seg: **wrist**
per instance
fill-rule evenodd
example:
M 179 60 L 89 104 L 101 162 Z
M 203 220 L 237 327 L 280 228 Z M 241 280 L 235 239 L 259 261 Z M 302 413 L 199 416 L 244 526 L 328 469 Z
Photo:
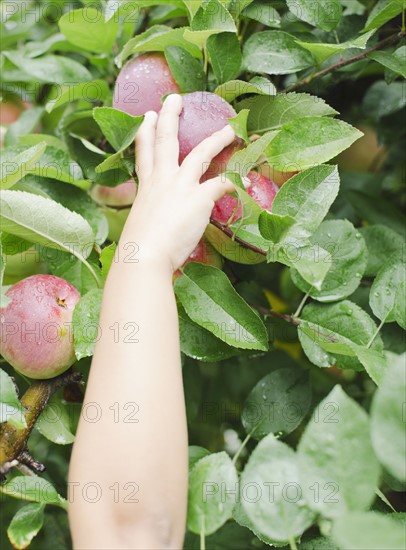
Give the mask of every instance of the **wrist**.
M 117 247 L 114 259 L 114 263 L 123 265 L 129 268 L 144 268 L 158 272 L 171 278 L 174 271 L 170 257 L 155 243 L 149 241 L 138 239 L 136 235 L 132 240 L 125 240 L 122 235 Z

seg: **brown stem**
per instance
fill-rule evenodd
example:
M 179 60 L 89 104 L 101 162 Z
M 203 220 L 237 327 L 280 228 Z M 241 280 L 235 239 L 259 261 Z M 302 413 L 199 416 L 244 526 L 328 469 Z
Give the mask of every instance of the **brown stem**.
M 211 218 L 210 221 L 211 224 L 219 229 L 224 233 L 231 238 L 236 242 L 249 249 L 257 253 L 266 256 L 268 252 L 264 250 L 243 240 L 234 234 L 230 228 Z
M 257 305 L 251 304 L 249 305 L 264 315 L 270 315 L 281 319 L 295 326 L 301 326 L 301 319 L 290 315 L 283 314 L 267 308 Z M 319 331 L 316 333 L 323 337 L 332 342 L 338 342 L 335 338 L 329 335 L 322 333 Z
M 406 36 L 406 31 L 401 31 L 379 42 L 374 46 L 357 55 L 345 60 L 342 60 L 296 83 L 290 86 L 284 90 L 285 93 L 294 91 L 312 82 L 316 79 L 320 78 L 336 70 L 366 58 L 371 52 L 377 51 L 396 43 Z
M 250 304 L 251 306 L 252 307 L 261 313 L 265 315 L 270 315 L 281 319 L 295 326 L 299 326 L 300 325 L 300 321 L 292 316 L 290 315 L 286 315 L 264 307 L 258 305 Z
M 79 373 L 70 369 L 57 377 L 47 380 L 39 380 L 34 382 L 27 390 L 21 399 L 21 403 L 25 411 L 25 419 L 27 426 L 24 428 L 16 428 L 8 422 L 1 424 L 0 429 L 0 474 L 4 474 L 21 459 L 21 462 L 28 465 L 35 463 L 26 451 L 26 442 L 38 418 L 54 392 L 64 385 L 74 382 L 79 382 L 83 376 Z

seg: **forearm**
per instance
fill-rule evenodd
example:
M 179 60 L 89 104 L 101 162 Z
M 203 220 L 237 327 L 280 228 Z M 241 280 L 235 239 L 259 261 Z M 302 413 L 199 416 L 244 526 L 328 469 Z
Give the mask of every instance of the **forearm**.
M 113 264 L 106 283 L 100 321 L 101 338 L 97 343 L 87 387 L 84 406 L 89 403 L 96 402 L 102 414 L 98 422 L 91 423 L 81 418 L 71 464 L 69 481 L 84 484 L 93 479 L 99 484 L 103 493 L 103 504 L 98 503 L 102 510 L 109 510 L 121 526 L 135 525 L 138 519 L 149 532 L 160 534 L 180 549 L 185 524 L 187 481 L 187 436 L 180 356 L 177 311 L 172 285 L 172 272 L 163 262 L 141 256 L 139 263 L 128 263 L 129 249 L 124 247 L 132 228 L 128 227 L 123 235 L 118 261 Z M 73 520 L 84 513 L 94 514 L 96 506 L 75 500 L 70 506 Z M 136 548 L 137 540 L 128 540 L 128 547 Z M 131 495 L 140 502 L 124 502 L 125 497 L 130 500 Z M 139 487 L 138 493 L 134 493 L 134 487 Z

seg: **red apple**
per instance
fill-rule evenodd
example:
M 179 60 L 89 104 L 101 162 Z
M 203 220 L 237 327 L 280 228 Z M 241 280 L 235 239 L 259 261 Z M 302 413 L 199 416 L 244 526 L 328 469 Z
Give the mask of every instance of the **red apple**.
M 126 63 L 120 72 L 117 78 L 113 98 L 113 107 L 126 112 L 134 116 L 140 116 L 151 110 L 159 112 L 162 106 L 161 102 L 161 98 L 167 94 L 181 92 L 171 73 L 170 69 L 163 54 L 159 53 L 148 53 L 132 59 Z
M 184 263 L 182 267 L 186 266 L 189 262 L 198 262 L 220 268 L 222 267 L 222 261 L 221 257 L 218 253 L 204 237 L 199 241 L 199 242 L 194 250 L 189 257 Z M 174 274 L 174 280 L 180 275 L 182 271 L 178 270 Z
M 179 163 L 182 163 L 185 158 L 197 145 L 217 131 L 225 127 L 228 123 L 227 119 L 235 117 L 236 113 L 232 106 L 219 96 L 213 93 L 201 91 L 203 92 L 195 92 L 183 95 L 183 108 L 179 122 Z M 212 161 L 212 166 L 218 164 L 222 169 L 224 163 L 224 159 L 228 160 L 234 152 L 236 148 L 241 147 L 241 140 L 237 140 L 229 146 Z M 221 169 L 216 174 L 214 167 L 212 171 L 215 176 L 223 170 Z
M 279 188 L 270 180 L 263 176 L 255 172 L 251 171 L 243 181 L 245 185 L 247 193 L 257 202 L 262 209 L 270 211 L 272 206 L 273 201 Z M 213 219 L 221 223 L 226 224 L 234 214 L 232 222 L 234 222 L 241 218 L 243 213 L 241 204 L 238 204 L 238 199 L 230 195 L 226 195 L 216 202 L 211 215 Z
M 11 300 L 7 307 L 0 309 L 0 353 L 18 372 L 30 378 L 39 379 L 46 379 L 55 377 L 69 368 L 75 360 L 74 348 L 72 332 L 72 317 L 74 308 L 80 298 L 80 293 L 69 283 L 65 280 L 52 275 L 43 274 L 32 276 L 22 280 L 10 287 L 6 293 L 7 297 Z
M 137 192 L 137 188 L 134 179 L 131 179 L 114 187 L 98 185 L 94 185 L 89 193 L 98 204 L 114 207 L 130 206 L 134 202 Z

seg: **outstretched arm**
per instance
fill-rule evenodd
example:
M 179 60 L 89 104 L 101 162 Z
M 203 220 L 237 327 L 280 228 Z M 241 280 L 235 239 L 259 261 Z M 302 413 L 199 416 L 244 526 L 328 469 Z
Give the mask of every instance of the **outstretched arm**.
M 181 370 L 177 312 L 172 283 L 173 272 L 182 265 L 196 245 L 208 223 L 214 201 L 234 189 L 231 183 L 217 178 L 200 185 L 199 180 L 211 159 L 233 140 L 234 134 L 230 127 L 216 133 L 196 147 L 179 167 L 178 123 L 182 105 L 181 95 L 167 97 L 159 117 L 153 112 L 147 113 L 136 140 L 139 187 L 138 194 L 123 232 L 105 287 L 100 322 L 100 338 L 96 345 L 69 471 L 69 516 L 74 546 L 78 549 L 181 549 L 185 530 L 188 468 L 186 419 Z

